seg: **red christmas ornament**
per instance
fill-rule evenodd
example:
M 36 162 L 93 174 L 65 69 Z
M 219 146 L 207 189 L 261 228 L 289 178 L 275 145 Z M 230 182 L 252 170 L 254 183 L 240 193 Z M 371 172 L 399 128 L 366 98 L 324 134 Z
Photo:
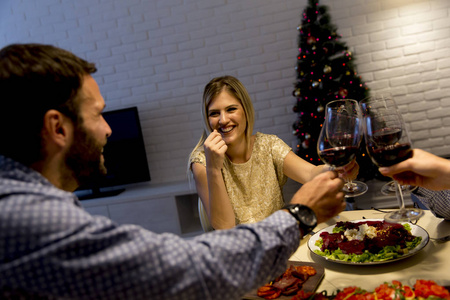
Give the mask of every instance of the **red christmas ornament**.
M 309 140 L 306 140 L 302 142 L 302 146 L 304 149 L 308 149 L 309 147 Z
M 316 38 L 312 36 L 311 36 L 307 38 L 307 44 L 310 45 L 316 43 Z
M 340 88 L 338 93 L 340 97 L 341 96 L 342 98 L 346 98 L 348 95 L 348 90 L 344 88 Z

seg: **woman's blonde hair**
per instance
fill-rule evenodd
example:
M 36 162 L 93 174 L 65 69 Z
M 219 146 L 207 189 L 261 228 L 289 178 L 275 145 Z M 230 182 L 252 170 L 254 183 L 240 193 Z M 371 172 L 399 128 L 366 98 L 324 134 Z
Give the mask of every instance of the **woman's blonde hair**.
M 244 111 L 246 119 L 246 126 L 245 133 L 247 145 L 249 145 L 251 140 L 250 138 L 253 132 L 253 128 L 255 120 L 255 116 L 253 105 L 250 97 L 244 85 L 236 78 L 232 76 L 228 75 L 214 78 L 205 86 L 203 95 L 201 111 L 204 124 L 204 128 L 200 140 L 194 148 L 189 157 L 188 166 L 188 174 L 191 167 L 191 159 L 196 150 L 202 146 L 207 137 L 212 131 L 208 118 L 208 107 L 212 100 L 219 95 L 222 91 L 226 91 L 235 98 L 240 101 Z

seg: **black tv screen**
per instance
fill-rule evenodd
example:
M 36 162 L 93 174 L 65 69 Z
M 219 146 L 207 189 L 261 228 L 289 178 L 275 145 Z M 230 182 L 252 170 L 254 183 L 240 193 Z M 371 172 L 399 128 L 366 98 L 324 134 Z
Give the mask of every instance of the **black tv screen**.
M 80 200 L 116 195 L 124 190 L 123 185 L 148 181 L 151 180 L 144 142 L 137 107 L 132 107 L 128 108 L 103 112 L 103 116 L 111 128 L 112 132 L 104 149 L 105 165 L 107 169 L 107 174 L 104 178 L 93 181 L 86 185 L 80 187 L 76 192 Z M 118 187 L 118 189 L 111 189 L 101 190 L 108 187 Z

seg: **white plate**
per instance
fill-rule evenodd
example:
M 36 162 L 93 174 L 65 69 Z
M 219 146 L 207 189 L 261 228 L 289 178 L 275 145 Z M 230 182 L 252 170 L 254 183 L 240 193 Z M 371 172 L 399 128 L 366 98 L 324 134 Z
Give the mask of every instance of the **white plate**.
M 368 262 L 359 262 L 343 261 L 331 259 L 320 255 L 313 252 L 316 250 L 320 250 L 320 248 L 315 245 L 316 241 L 321 238 L 320 234 L 325 231 L 331 233 L 333 232 L 334 225 L 328 227 L 323 229 L 311 236 L 307 244 L 312 254 L 316 256 L 329 261 L 343 264 L 360 265 L 369 265 L 390 263 L 396 261 L 401 260 L 416 254 L 426 246 L 429 241 L 429 236 L 426 230 L 419 226 L 409 223 L 411 230 L 411 235 L 422 237 L 422 241 L 418 246 L 411 250 L 408 253 L 394 259 L 384 261 Z M 354 223 L 369 221 L 383 221 L 383 219 L 365 219 L 361 220 L 350 221 Z M 401 223 L 404 224 L 405 222 Z

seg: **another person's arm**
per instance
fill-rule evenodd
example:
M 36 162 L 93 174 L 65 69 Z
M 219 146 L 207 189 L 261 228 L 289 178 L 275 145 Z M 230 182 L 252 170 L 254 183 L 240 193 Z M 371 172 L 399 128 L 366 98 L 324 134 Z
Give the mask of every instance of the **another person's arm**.
M 432 190 L 441 190 L 450 189 L 450 161 L 419 149 L 414 149 L 412 158 L 406 160 L 391 167 L 383 167 L 379 169 L 380 173 L 386 176 L 392 177 L 403 185 L 410 185 L 423 187 Z
M 29 249 L 25 251 L 12 251 L 6 255 L 11 259 L 0 265 L 0 278 L 3 286 L 14 286 L 17 290 L 59 298 L 84 299 L 184 299 L 188 296 L 195 299 L 238 299 L 253 289 L 280 275 L 286 268 L 288 260 L 298 247 L 301 236 L 297 220 L 286 211 L 278 211 L 263 221 L 253 224 L 243 224 L 229 230 L 221 230 L 201 235 L 190 240 L 186 240 L 174 234 L 156 234 L 134 225 L 118 225 L 105 217 L 92 216 L 72 203 L 72 199 L 63 199 L 43 197 L 39 199 L 34 198 L 27 207 L 33 229 L 29 231 L 29 239 L 25 239 L 13 219 L 4 225 L 11 243 L 17 243 L 18 249 Z M 343 210 L 343 194 L 339 192 L 343 184 L 334 172 L 325 172 L 303 186 L 294 196 L 291 203 L 308 205 L 315 213 L 319 222 L 324 221 Z M 18 210 L 25 200 L 12 202 L 3 213 L 9 215 L 16 213 L 23 215 L 23 210 Z M 43 218 L 52 211 L 52 218 Z
M 319 223 L 323 222 L 339 214 L 346 206 L 344 199 L 344 194 L 341 190 L 344 184 L 343 180 L 339 178 L 336 172 L 328 171 L 318 175 L 314 178 L 303 185 L 296 193 L 289 204 L 301 204 L 310 207 L 315 213 Z
M 326 165 L 320 165 L 316 166 L 306 161 L 297 155 L 291 150 L 286 156 L 284 160 L 284 174 L 290 178 L 300 183 L 304 183 L 312 179 L 319 174 L 330 170 L 330 167 Z M 336 169 L 336 170 L 341 178 L 355 179 L 359 171 L 359 166 L 355 160 L 345 166 Z
M 413 195 L 437 217 L 441 218 L 445 218 L 446 220 L 450 220 L 450 190 L 435 191 L 431 190 L 421 187 L 419 187 L 412 192 L 411 196 L 413 197 Z
M 201 235 L 190 241 L 184 241 L 177 238 L 175 245 L 171 241 L 175 237 L 166 235 L 161 244 L 156 248 L 160 257 L 155 260 L 165 262 L 167 270 L 174 269 L 173 261 L 179 261 L 178 270 L 161 274 L 154 272 L 154 276 L 158 276 L 158 283 L 167 283 L 167 294 L 162 294 L 161 298 L 171 298 L 175 294 L 192 293 L 196 299 L 238 299 L 251 290 L 280 275 L 287 268 L 287 261 L 298 248 L 301 236 L 297 221 L 286 211 L 278 211 L 262 221 L 254 224 L 241 224 L 230 230 L 221 230 Z M 290 203 L 306 205 L 315 212 L 318 223 L 326 221 L 332 217 L 338 215 L 345 207 L 344 195 L 341 191 L 344 182 L 336 176 L 336 172 L 325 172 L 302 186 L 295 194 Z M 171 274 L 176 274 L 179 278 L 171 278 Z M 161 287 L 158 292 L 165 292 Z
M 228 229 L 235 226 L 235 215 L 226 189 L 221 170 L 223 166 L 225 154 L 227 147 L 220 134 L 215 130 L 207 137 L 204 143 L 205 156 L 206 162 L 206 167 L 198 163 L 193 163 L 191 167 L 199 196 L 210 218 L 213 228 L 218 229 Z

